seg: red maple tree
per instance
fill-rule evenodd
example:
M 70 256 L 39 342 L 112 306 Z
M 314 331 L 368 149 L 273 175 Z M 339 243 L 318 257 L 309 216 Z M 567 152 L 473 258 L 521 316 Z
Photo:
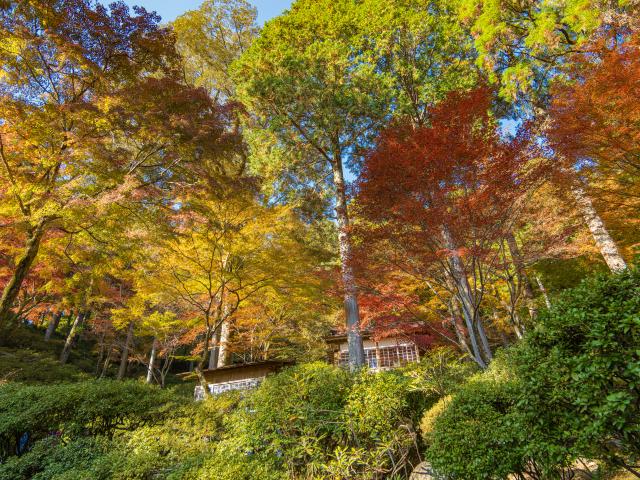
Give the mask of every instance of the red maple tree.
M 366 158 L 361 178 L 357 187 L 357 201 L 362 217 L 360 236 L 362 240 L 360 253 L 368 270 L 377 272 L 370 277 L 381 280 L 381 271 L 401 271 L 416 278 L 431 290 L 431 295 L 447 295 L 459 305 L 451 308 L 449 325 L 469 341 L 468 351 L 482 367 L 489 362 L 492 356 L 480 313 L 486 275 L 501 262 L 495 246 L 509 231 L 519 197 L 530 182 L 522 167 L 528 156 L 521 154 L 528 140 L 520 137 L 513 141 L 503 141 L 499 134 L 496 121 L 490 113 L 491 92 L 484 87 L 468 92 L 454 92 L 431 113 L 429 126 L 415 127 L 410 124 L 397 124 L 383 132 L 375 148 Z M 461 323 L 458 318 L 464 318 L 464 329 L 454 328 Z M 466 340 L 460 338 L 464 348 Z

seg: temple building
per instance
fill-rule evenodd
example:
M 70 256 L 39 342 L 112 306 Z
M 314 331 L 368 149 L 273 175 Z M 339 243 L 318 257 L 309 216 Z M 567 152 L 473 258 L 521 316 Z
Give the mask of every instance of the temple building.
M 410 363 L 419 361 L 421 352 L 424 348 L 420 347 L 419 335 L 400 334 L 388 336 L 384 338 L 375 338 L 373 334 L 366 331 L 362 333 L 366 365 L 372 370 L 377 371 L 399 367 Z M 346 334 L 334 333 L 324 339 L 329 347 L 329 361 L 335 365 L 344 366 L 348 365 L 349 358 L 347 336 Z

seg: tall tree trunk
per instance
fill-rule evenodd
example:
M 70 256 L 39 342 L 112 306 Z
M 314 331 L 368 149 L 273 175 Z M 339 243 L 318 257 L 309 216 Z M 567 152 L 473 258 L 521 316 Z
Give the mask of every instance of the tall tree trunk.
M 45 231 L 45 223 L 43 220 L 30 230 L 23 253 L 15 265 L 12 276 L 6 285 L 0 298 L 0 330 L 6 326 L 10 321 L 12 317 L 11 309 L 18 295 L 23 282 L 29 272 L 34 260 L 37 255 L 42 237 Z
M 458 324 L 458 319 L 463 318 L 459 311 L 459 308 L 455 307 L 456 312 L 454 313 L 452 310 L 452 322 L 454 330 L 460 346 L 464 352 L 473 357 L 474 355 L 467 341 L 466 336 L 464 331 L 463 326 Z M 457 303 L 457 299 L 452 299 L 452 303 Z
M 464 317 L 461 311 L 458 297 L 454 292 L 456 291 L 456 287 L 451 275 L 447 274 L 444 276 L 449 289 L 452 293 L 451 299 L 449 300 L 448 309 L 452 319 L 453 327 L 457 337 L 460 347 L 473 358 L 474 354 L 467 341 L 467 336 L 462 325 L 459 324 L 459 320 L 464 321 Z
M 220 332 L 217 363 L 215 368 L 219 368 L 225 366 L 229 364 L 229 350 L 228 345 L 230 333 L 230 319 L 228 318 L 220 325 Z
M 62 351 L 60 357 L 60 363 L 64 364 L 67 362 L 78 331 L 83 321 L 85 316 L 85 312 L 78 310 L 78 313 L 74 321 L 68 334 Z
M 484 355 L 488 362 L 493 361 L 493 354 L 487 337 L 485 331 L 482 319 L 478 313 L 476 313 L 476 317 L 475 321 L 478 332 L 481 340 L 481 344 L 483 348 Z
M 215 334 L 212 336 L 208 368 L 211 370 L 217 368 L 219 359 L 221 338 L 221 334 L 222 326 L 220 326 L 215 330 Z
M 349 367 L 353 371 L 365 366 L 365 359 L 363 343 L 360 327 L 360 320 L 357 296 L 357 286 L 351 262 L 352 248 L 349 230 L 350 224 L 349 219 L 342 161 L 340 154 L 334 154 L 334 159 L 332 163 L 336 202 L 336 212 L 339 231 L 338 235 L 341 266 L 341 274 L 344 292 L 344 301 L 349 357 Z
M 152 383 L 153 378 L 154 366 L 156 361 L 157 351 L 157 338 L 154 336 L 152 346 L 146 379 L 146 383 L 148 384 Z
M 106 331 L 103 331 L 103 332 L 100 337 L 99 343 L 100 347 L 95 369 L 94 376 L 97 378 L 99 374 L 100 370 L 100 366 L 103 360 L 106 347 L 105 342 L 106 335 Z
M 134 323 L 130 321 L 128 328 L 126 339 L 122 350 L 117 378 L 118 380 L 122 380 L 125 377 L 128 364 L 128 358 L 130 345 L 133 339 L 134 331 Z
M 591 199 L 580 185 L 575 185 L 572 191 L 574 195 L 576 202 L 591 233 L 595 242 L 610 270 L 615 273 L 625 270 L 627 266 L 618 249 L 616 244 L 610 235 L 603 222 L 594 207 Z
M 205 332 L 205 337 L 203 343 L 203 350 L 198 361 L 195 366 L 195 372 L 198 379 L 199 383 L 203 390 L 203 397 L 205 398 L 210 395 L 208 388 L 208 383 L 203 373 L 207 358 L 209 347 L 213 333 L 210 324 L 210 319 L 207 315 L 206 322 L 207 326 Z
M 53 334 L 57 328 L 64 312 L 65 311 L 60 311 L 53 315 L 47 327 L 44 338 L 45 342 L 48 342 Z
M 477 328 L 482 326 L 480 325 L 476 307 L 474 306 L 473 295 L 459 255 L 456 252 L 454 241 L 448 228 L 443 225 L 442 232 L 443 239 L 447 249 L 452 252 L 449 263 L 450 267 L 450 276 L 454 289 L 454 293 L 458 300 L 462 311 L 472 349 L 474 359 L 481 368 L 486 369 L 492 356 L 482 328 L 481 334 Z M 484 359 L 480 349 L 481 342 L 486 357 Z M 477 339 L 480 335 L 480 343 Z M 490 355 L 486 356 L 488 350 Z
M 552 305 L 550 300 L 546 289 L 542 281 L 539 276 L 536 275 L 536 280 L 538 284 L 539 288 L 543 295 L 547 309 L 551 309 Z

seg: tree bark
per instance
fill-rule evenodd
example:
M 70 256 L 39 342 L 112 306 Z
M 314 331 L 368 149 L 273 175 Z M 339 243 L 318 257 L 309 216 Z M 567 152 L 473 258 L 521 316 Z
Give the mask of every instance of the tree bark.
M 77 332 L 81 325 L 83 321 L 85 316 L 85 312 L 78 311 L 74 321 L 68 334 L 62 351 L 60 357 L 60 363 L 65 364 L 68 360 Z
M 538 284 L 539 288 L 543 295 L 547 309 L 551 309 L 552 307 L 548 294 L 544 285 L 542 281 L 539 276 L 536 275 L 536 280 Z
M 482 369 L 486 369 L 492 357 L 490 349 L 483 329 L 478 317 L 477 310 L 474 305 L 471 289 L 459 255 L 457 254 L 453 239 L 447 227 L 443 225 L 442 232 L 443 239 L 446 247 L 451 253 L 450 262 L 450 275 L 455 291 L 454 293 L 458 300 L 462 311 L 473 353 L 473 357 L 476 362 Z M 485 352 L 486 360 L 483 356 L 480 350 L 480 343 L 482 343 L 482 347 Z M 480 342 L 478 341 L 478 335 L 480 338 Z
M 205 377 L 203 372 L 206 361 L 210 343 L 212 335 L 212 328 L 210 325 L 210 318 L 208 315 L 206 318 L 206 324 L 205 337 L 203 343 L 203 350 L 198 361 L 197 362 L 194 369 L 200 385 L 203 389 L 203 394 L 204 398 L 210 395 L 208 388 L 208 384 Z
M 130 345 L 133 339 L 134 331 L 134 323 L 130 321 L 128 328 L 127 335 L 123 349 L 121 354 L 119 370 L 118 369 L 117 379 L 121 381 L 125 377 L 128 364 L 128 357 Z
M 53 334 L 57 328 L 64 312 L 60 311 L 53 315 L 47 327 L 44 338 L 45 342 L 48 342 Z
M 96 362 L 96 366 L 95 370 L 94 375 L 97 378 L 100 371 L 100 366 L 103 360 L 105 351 L 106 345 L 105 346 L 106 331 L 102 331 L 104 332 L 101 334 L 99 342 L 100 346 L 98 357 Z
M 17 262 L 13 271 L 13 274 L 6 286 L 0 299 L 0 329 L 4 328 L 10 321 L 12 317 L 11 309 L 18 295 L 23 282 L 29 272 L 35 258 L 39 250 L 41 240 L 45 230 L 45 223 L 42 219 L 37 225 L 30 230 L 23 253 Z
M 230 331 L 230 324 L 229 326 L 230 319 L 226 319 L 220 326 L 220 334 L 218 346 L 218 351 L 216 367 L 214 368 L 219 368 L 228 365 L 229 361 L 229 351 L 228 346 Z
M 360 327 L 360 320 L 357 296 L 357 286 L 351 262 L 352 248 L 349 230 L 350 224 L 347 203 L 342 161 L 339 154 L 335 154 L 332 164 L 336 201 L 336 211 L 338 227 L 338 235 L 341 266 L 341 274 L 344 292 L 344 301 L 349 357 L 349 367 L 352 371 L 362 368 L 365 363 L 364 349 Z
M 209 370 L 217 368 L 220 351 L 221 334 L 222 326 L 219 326 L 216 330 L 214 335 L 212 336 L 210 352 L 208 368 Z
M 110 366 L 113 350 L 113 345 L 110 345 L 106 358 L 104 362 L 102 370 L 100 375 L 99 378 L 104 378 Z
M 163 364 L 160 370 L 160 384 L 161 388 L 165 388 L 166 377 L 171 367 L 173 356 L 171 355 L 173 354 L 168 352 L 165 357 L 163 363 Z
M 153 340 L 152 346 L 146 379 L 146 383 L 148 384 L 152 383 L 153 379 L 154 366 L 156 361 L 157 351 L 157 339 L 155 336 Z
M 591 199 L 580 185 L 575 185 L 572 190 L 577 204 L 598 248 L 602 255 L 610 270 L 615 273 L 625 270 L 627 266 L 619 251 L 615 242 L 610 235 L 603 222 L 594 207 Z
M 476 318 L 475 322 L 481 341 L 481 343 L 486 360 L 489 362 L 493 360 L 493 354 L 487 337 L 485 331 L 482 319 L 476 312 Z

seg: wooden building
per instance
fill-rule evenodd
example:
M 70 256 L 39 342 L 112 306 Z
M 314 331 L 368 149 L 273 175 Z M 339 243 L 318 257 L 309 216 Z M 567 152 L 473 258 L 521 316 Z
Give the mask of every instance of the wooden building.
M 376 371 L 394 368 L 405 365 L 412 362 L 418 362 L 420 359 L 420 349 L 413 336 L 407 335 L 390 336 L 380 339 L 375 339 L 371 333 L 367 332 L 362 333 L 366 365 L 372 370 Z M 347 366 L 349 358 L 347 338 L 347 334 L 334 334 L 324 339 L 329 347 L 329 359 L 331 363 L 341 366 Z
M 286 366 L 292 365 L 296 362 L 281 360 L 271 360 L 267 361 L 230 365 L 203 371 L 209 390 L 212 395 L 217 395 L 224 392 L 232 390 L 245 390 L 256 388 L 268 375 L 279 371 Z M 201 385 L 196 385 L 194 395 L 197 401 L 204 398 L 204 393 Z M 191 373 L 184 376 L 190 379 L 195 375 Z

